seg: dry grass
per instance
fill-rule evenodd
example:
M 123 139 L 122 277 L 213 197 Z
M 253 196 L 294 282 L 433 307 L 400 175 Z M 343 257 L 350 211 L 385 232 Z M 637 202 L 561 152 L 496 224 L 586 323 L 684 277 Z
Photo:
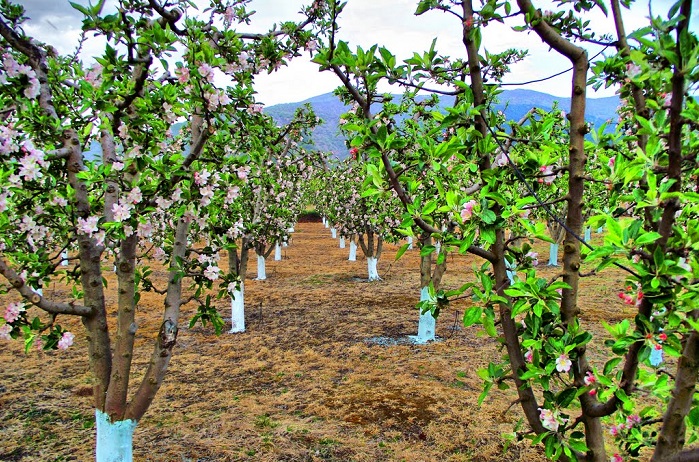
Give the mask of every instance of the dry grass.
M 460 318 L 469 302 L 462 301 L 440 316 L 437 332 L 441 342 L 418 346 L 410 344 L 380 345 L 367 340 L 377 337 L 404 338 L 417 332 L 418 252 L 408 252 L 399 262 L 392 262 L 395 248 L 389 245 L 379 265 L 382 282 L 366 283 L 366 261 L 347 262 L 347 254 L 319 223 L 301 223 L 281 262 L 268 261 L 268 281 L 246 280 L 247 333 L 217 337 L 204 327 L 185 328 L 195 308 L 186 306 L 175 352 L 164 385 L 134 434 L 134 457 L 140 461 L 541 461 L 541 452 L 524 441 L 507 446 L 502 434 L 511 432 L 520 415 L 513 390 L 493 391 L 481 408 L 476 405 L 482 384 L 475 372 L 501 354 L 495 341 L 482 335 L 477 328 L 460 328 Z M 75 346 L 66 352 L 23 354 L 21 342 L 2 342 L 0 385 L 0 461 L 84 461 L 92 459 L 94 436 L 90 375 L 87 364 L 85 340 L 79 335 Z M 629 314 L 614 295 L 623 285 L 622 275 L 612 271 L 599 278 L 584 279 L 582 305 L 586 326 L 598 332 L 599 319 L 614 320 Z M 133 385 L 143 372 L 160 319 L 160 301 L 145 293 L 141 300 Z M 444 285 L 455 287 L 472 278 L 473 257 L 457 256 L 451 258 Z M 61 322 L 77 333 L 83 332 L 78 320 L 65 319 Z M 220 301 L 219 308 L 224 320 L 230 317 L 228 301 Z M 550 278 L 556 270 L 543 268 L 543 274 Z M 542 262 L 549 246 L 539 248 Z M 58 288 L 47 288 L 46 294 L 59 293 Z M 249 272 L 255 273 L 254 258 Z

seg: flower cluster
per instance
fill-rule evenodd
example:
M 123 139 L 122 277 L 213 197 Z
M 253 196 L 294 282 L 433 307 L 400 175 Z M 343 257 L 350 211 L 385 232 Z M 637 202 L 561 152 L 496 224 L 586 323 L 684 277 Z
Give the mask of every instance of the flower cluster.
M 631 286 L 627 286 L 625 292 L 619 292 L 618 296 L 625 304 L 639 306 L 643 299 L 643 291 L 639 288 L 635 289 Z
M 5 53 L 2 58 L 2 64 L 4 69 L 4 73 L 0 73 L 0 84 L 5 85 L 9 83 L 7 79 L 19 77 L 23 75 L 28 79 L 29 83 L 28 87 L 24 91 L 24 95 L 29 99 L 36 99 L 40 92 L 41 87 L 35 72 L 30 66 L 21 64 L 16 61 L 13 56 L 8 53 Z
M 539 408 L 540 415 L 539 416 L 543 426 L 548 430 L 553 432 L 557 432 L 560 426 L 567 423 L 568 419 L 562 417 L 558 410 L 554 410 L 542 408 Z

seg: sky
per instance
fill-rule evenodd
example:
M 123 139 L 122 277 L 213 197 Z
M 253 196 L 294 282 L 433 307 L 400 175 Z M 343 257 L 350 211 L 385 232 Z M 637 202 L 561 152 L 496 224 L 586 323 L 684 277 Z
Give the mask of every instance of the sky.
M 437 37 L 437 51 L 459 58 L 464 56 L 459 22 L 454 16 L 440 12 L 429 12 L 420 16 L 414 16 L 417 0 L 348 0 L 339 22 L 339 39 L 349 42 L 351 48 L 359 45 L 365 49 L 374 44 L 386 47 L 401 60 L 428 49 L 433 39 Z M 303 57 L 294 58 L 289 65 L 270 75 L 261 75 L 256 78 L 257 100 L 266 105 L 302 101 L 312 97 L 333 91 L 341 83 L 332 72 L 318 72 L 318 66 L 310 62 L 310 57 L 307 51 Z M 513 31 L 509 26 L 498 25 L 485 27 L 483 43 L 489 52 L 500 52 L 508 48 L 528 49 L 530 57 L 523 62 L 512 67 L 512 73 L 505 77 L 504 82 L 515 83 L 539 79 L 570 68 L 570 63 L 543 45 L 536 34 Z M 81 14 L 70 6 L 68 0 L 18 0 L 26 8 L 29 19 L 24 31 L 36 38 L 52 45 L 61 53 L 69 53 L 75 50 L 81 27 Z M 304 19 L 298 12 L 303 4 L 310 3 L 297 0 L 253 0 L 249 8 L 255 10 L 252 26 L 241 30 L 249 32 L 263 32 L 275 22 Z M 555 79 L 519 87 L 545 92 L 557 96 L 569 96 L 571 73 L 569 72 Z M 624 14 L 627 32 L 647 24 L 649 6 L 648 2 L 640 2 Z M 613 21 L 600 12 L 589 17 L 593 28 L 602 33 L 613 33 Z M 91 55 L 99 53 L 104 43 L 90 37 L 83 46 L 82 59 L 89 64 Z M 656 15 L 665 12 L 673 0 L 654 0 L 650 6 Z M 589 95 L 593 97 L 611 96 L 615 90 L 610 89 Z M 549 2 L 534 1 L 543 10 L 556 8 Z M 699 30 L 699 14 L 692 17 L 692 29 Z M 588 54 L 592 56 L 603 48 L 589 45 Z M 86 6 L 88 0 L 73 0 Z M 383 91 L 391 91 L 387 86 Z

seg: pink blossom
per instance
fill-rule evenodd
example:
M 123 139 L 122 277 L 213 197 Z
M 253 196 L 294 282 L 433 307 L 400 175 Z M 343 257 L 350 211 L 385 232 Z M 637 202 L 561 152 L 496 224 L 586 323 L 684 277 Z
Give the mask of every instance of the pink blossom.
M 12 330 L 12 326 L 8 324 L 3 324 L 5 325 L 0 326 L 0 339 L 11 340 L 11 338 L 10 334 Z
M 112 169 L 116 171 L 121 171 L 124 167 L 124 163 L 118 161 L 114 161 L 112 164 Z
M 101 86 L 102 82 L 101 74 L 103 69 L 101 65 L 97 63 L 93 65 L 85 76 L 85 81 L 89 83 L 93 88 L 97 88 Z
M 234 200 L 234 199 L 238 197 L 240 192 L 240 188 L 237 186 L 233 186 L 235 187 L 229 187 L 227 193 L 226 200 L 226 204 L 231 204 Z
M 29 181 L 36 180 L 42 177 L 43 175 L 40 169 L 39 165 L 33 157 L 29 156 L 26 156 L 20 160 L 20 166 L 19 175 L 24 178 L 25 181 Z
M 205 169 L 200 172 L 194 172 L 194 180 L 196 185 L 201 186 L 206 185 L 211 175 L 212 174 Z
M 137 186 L 131 190 L 127 196 L 126 201 L 128 203 L 133 204 L 137 204 L 141 202 L 142 200 L 142 193 L 139 187 Z
M 198 70 L 201 76 L 211 83 L 213 83 L 214 77 L 214 71 L 212 66 L 207 63 L 202 63 L 198 68 Z
M 671 106 L 672 98 L 672 94 L 671 92 L 669 93 L 660 93 L 659 95 L 663 100 L 663 104 L 661 105 L 665 108 L 669 108 Z
M 52 204 L 59 207 L 65 207 L 69 204 L 68 203 L 67 199 L 64 198 L 59 196 L 57 196 L 52 199 Z
M 182 195 L 182 191 L 180 188 L 176 188 L 175 191 L 173 191 L 171 198 L 173 202 L 176 202 L 180 200 Z
M 248 107 L 247 112 L 252 115 L 257 114 L 261 114 L 263 110 L 263 106 L 260 104 L 252 104 Z
M 239 179 L 243 180 L 247 179 L 250 169 L 249 167 L 239 167 L 237 171 L 237 175 Z
M 570 369 L 572 365 L 572 363 L 568 356 L 565 354 L 561 354 L 556 360 L 556 370 L 559 372 L 569 372 Z
M 204 272 L 204 276 L 208 279 L 212 281 L 213 281 L 219 278 L 220 269 L 218 266 L 212 265 L 206 268 Z
M 4 194 L 0 194 L 0 212 L 4 212 L 7 208 L 8 204 L 7 198 L 8 200 L 8 193 L 2 193 Z
M 24 311 L 24 307 L 22 303 L 18 302 L 8 304 L 4 317 L 7 323 L 12 323 L 18 319 L 21 312 Z
M 558 431 L 560 424 L 567 422 L 567 419 L 563 419 L 558 415 L 558 411 L 547 409 L 539 408 L 540 414 L 540 419 L 544 428 L 554 432 Z
M 595 376 L 592 372 L 593 371 L 587 371 L 586 375 L 583 380 L 586 386 L 589 386 L 597 382 L 597 378 Z
M 166 199 L 161 197 L 157 197 L 155 201 L 157 206 L 161 209 L 164 210 L 168 209 L 172 204 L 172 201 Z
M 114 220 L 118 222 L 122 222 L 130 218 L 130 212 L 131 206 L 128 204 L 124 204 L 120 202 L 112 205 L 112 211 L 114 215 Z
M 627 78 L 632 79 L 636 77 L 642 73 L 642 71 L 641 67 L 633 63 L 627 63 L 626 67 L 627 71 Z
M 67 350 L 73 343 L 73 342 L 75 335 L 70 332 L 65 331 L 67 332 L 64 332 L 61 338 L 58 343 L 57 347 L 62 350 Z
M 206 206 L 210 204 L 212 199 L 214 195 L 214 188 L 212 185 L 208 185 L 201 188 L 200 187 L 200 192 L 201 196 L 200 203 L 202 206 Z
M 551 166 L 542 165 L 540 168 L 541 176 L 538 180 L 539 183 L 544 183 L 548 185 L 552 184 L 555 179 L 555 175 Z
M 610 428 L 610 433 L 613 437 L 617 437 L 619 434 L 619 433 L 625 429 L 625 425 L 623 424 L 619 424 L 621 425 L 615 425 Z
M 531 262 L 532 266 L 538 266 L 538 253 L 532 251 L 528 253 L 525 256 L 531 259 Z
M 641 423 L 642 420 L 639 415 L 635 414 L 632 414 L 627 417 L 626 421 L 626 425 L 629 429 L 630 428 Z
M 531 348 L 530 347 L 527 351 L 526 353 L 525 351 L 524 357 L 527 362 L 532 363 L 533 361 L 533 352 Z
M 183 84 L 187 83 L 190 78 L 190 73 L 188 68 L 184 67 L 178 67 L 175 72 L 178 77 L 178 81 Z
M 77 231 L 82 234 L 86 234 L 86 235 L 90 236 L 98 231 L 98 225 L 99 217 L 95 216 L 90 216 L 86 219 L 79 217 L 77 220 Z
M 30 77 L 29 81 L 29 85 L 23 92 L 25 96 L 29 99 L 35 99 L 39 96 L 41 87 L 39 82 L 36 77 Z M 34 71 L 32 71 L 32 74 L 34 74 Z
M 317 50 L 318 48 L 318 42 L 315 40 L 309 40 L 305 45 L 305 49 L 312 52 Z
M 162 248 L 158 247 L 159 248 L 156 248 L 153 254 L 153 258 L 160 262 L 165 262 L 167 258 L 167 256 L 165 252 Z
M 608 163 L 608 167 L 612 168 L 613 169 L 615 165 L 615 156 L 613 156 L 609 159 Z
M 610 462 L 623 462 L 623 458 L 617 453 L 616 453 L 610 458 Z
M 498 151 L 497 155 L 493 161 L 493 166 L 498 167 L 506 166 L 508 163 L 508 159 L 506 155 L 503 151 Z
M 476 201 L 472 199 L 464 204 L 460 214 L 462 219 L 464 222 L 468 220 L 472 217 L 473 212 L 473 208 L 477 205 Z
M 137 230 L 137 235 L 142 238 L 146 238 L 152 236 L 152 235 L 154 231 L 154 227 L 152 223 L 150 222 L 147 222 L 143 223 L 139 223 Z

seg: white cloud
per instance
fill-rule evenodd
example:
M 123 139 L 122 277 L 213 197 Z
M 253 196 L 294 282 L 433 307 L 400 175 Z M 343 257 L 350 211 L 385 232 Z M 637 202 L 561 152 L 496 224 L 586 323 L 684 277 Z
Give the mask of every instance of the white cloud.
M 414 16 L 417 0 L 349 0 L 339 20 L 340 28 L 338 37 L 349 42 L 352 48 L 359 45 L 366 49 L 375 43 L 388 48 L 401 60 L 428 49 L 434 37 L 438 38 L 437 49 L 440 53 L 457 57 L 465 57 L 459 21 L 452 15 L 439 12 L 429 12 L 418 17 Z M 299 101 L 331 91 L 339 85 L 339 80 L 329 72 L 319 73 L 316 65 L 310 63 L 306 52 L 304 57 L 297 58 L 287 67 L 270 75 L 260 75 L 255 79 L 259 100 L 267 105 Z M 536 34 L 515 32 L 511 28 L 518 20 L 514 19 L 507 26 L 491 25 L 484 29 L 483 46 L 491 52 L 500 52 L 508 48 L 526 48 L 532 57 L 512 67 L 512 73 L 504 78 L 506 82 L 522 82 L 541 78 L 569 68 L 570 63 L 544 46 Z M 62 53 L 70 53 L 76 48 L 81 21 L 80 13 L 74 10 L 66 0 L 22 0 L 32 21 L 25 27 L 27 32 L 54 46 Z M 300 20 L 299 9 L 312 0 L 254 0 L 249 7 L 256 11 L 252 25 L 241 30 L 259 32 L 282 20 Z M 570 73 L 556 79 L 526 86 L 532 89 L 543 91 L 559 96 L 567 96 L 570 92 Z M 624 14 L 628 32 L 647 23 L 648 6 L 640 3 Z M 613 33 L 613 21 L 599 12 L 589 16 L 593 28 L 598 31 Z M 89 63 L 89 57 L 102 49 L 104 43 L 90 37 L 84 45 L 83 59 Z M 653 10 L 665 12 L 675 0 L 653 0 Z M 556 9 L 551 2 L 540 2 L 541 10 Z M 596 54 L 602 47 L 589 46 L 589 56 Z M 693 29 L 698 29 L 699 19 L 696 14 L 692 19 Z M 597 96 L 606 96 L 614 92 L 612 88 Z M 107 0 L 107 8 L 113 8 L 114 0 Z M 86 5 L 88 0 L 75 0 Z M 197 0 L 200 5 L 208 2 Z

